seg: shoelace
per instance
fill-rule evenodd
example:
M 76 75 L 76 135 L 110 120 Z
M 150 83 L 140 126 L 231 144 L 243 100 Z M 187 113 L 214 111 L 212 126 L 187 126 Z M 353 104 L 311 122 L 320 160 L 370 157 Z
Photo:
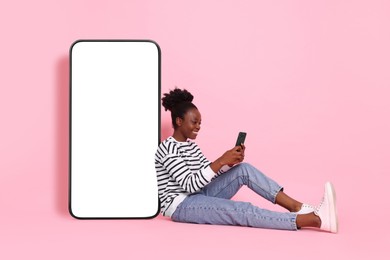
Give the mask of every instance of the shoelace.
M 315 213 L 318 213 L 320 208 L 321 208 L 325 200 L 325 196 L 323 196 L 321 201 L 319 205 L 316 207 L 315 208 Z

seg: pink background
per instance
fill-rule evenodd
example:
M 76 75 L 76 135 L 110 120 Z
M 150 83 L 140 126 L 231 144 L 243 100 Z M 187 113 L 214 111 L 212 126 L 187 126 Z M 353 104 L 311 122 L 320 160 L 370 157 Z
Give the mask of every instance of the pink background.
M 9 1 L 0 8 L 1 53 L 0 58 L 1 83 L 0 88 L 0 259 L 22 259 L 39 257 L 43 259 L 158 259 L 233 258 L 292 257 L 326 259 L 346 257 L 353 259 L 383 259 L 388 258 L 390 206 L 388 199 L 390 128 L 389 114 L 390 110 L 390 1 L 355 1 L 128 1 L 75 0 L 61 1 L 38 0 L 34 1 Z M 197 141 L 211 161 L 233 146 L 238 131 L 248 131 L 246 159 L 285 186 L 287 193 L 303 201 L 319 203 L 325 180 L 332 180 L 337 190 L 340 232 L 336 235 L 308 230 L 293 232 L 249 228 L 178 224 L 161 217 L 151 220 L 123 220 L 81 221 L 72 218 L 67 212 L 68 144 L 68 49 L 76 39 L 153 39 L 162 48 L 162 93 L 177 86 L 191 90 L 203 117 L 202 129 Z M 236 198 L 274 209 L 282 210 L 256 197 L 248 189 L 242 189 Z M 163 112 L 163 138 L 171 133 L 169 114 Z

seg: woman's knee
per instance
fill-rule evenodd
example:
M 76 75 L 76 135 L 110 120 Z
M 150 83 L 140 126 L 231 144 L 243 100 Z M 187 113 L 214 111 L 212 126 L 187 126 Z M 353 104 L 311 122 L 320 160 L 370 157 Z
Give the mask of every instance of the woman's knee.
M 243 162 L 238 164 L 234 167 L 245 169 L 254 167 L 252 165 L 246 162 Z
M 239 164 L 235 167 L 237 167 L 243 171 L 248 173 L 249 172 L 258 171 L 254 166 L 249 163 L 245 162 L 243 162 Z
M 239 167 L 238 169 L 240 174 L 247 176 L 253 175 L 265 175 L 262 172 L 255 167 L 249 163 L 245 162 L 239 164 L 235 167 Z
M 252 166 L 248 163 L 241 163 L 236 165 L 231 169 L 231 173 L 235 176 L 239 176 L 247 178 L 251 173 L 252 171 L 253 173 Z

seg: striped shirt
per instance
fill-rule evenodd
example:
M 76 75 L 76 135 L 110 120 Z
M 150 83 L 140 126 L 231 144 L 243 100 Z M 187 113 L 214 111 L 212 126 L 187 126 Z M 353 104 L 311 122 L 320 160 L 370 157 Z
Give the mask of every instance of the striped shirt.
M 210 166 L 211 162 L 207 160 L 197 145 L 193 141 L 180 142 L 176 141 L 171 135 L 159 145 L 155 155 L 155 163 L 158 185 L 158 191 L 161 208 L 161 213 L 165 216 L 171 217 L 171 216 L 179 204 L 190 194 L 199 191 L 212 180 L 227 170 L 224 166 L 218 173 L 214 173 Z

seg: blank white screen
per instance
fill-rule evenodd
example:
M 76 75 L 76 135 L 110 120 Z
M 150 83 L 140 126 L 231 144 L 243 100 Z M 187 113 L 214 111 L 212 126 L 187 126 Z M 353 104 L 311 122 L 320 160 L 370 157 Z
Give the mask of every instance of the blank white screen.
M 160 54 L 158 46 L 154 43 L 149 41 L 78 41 L 71 48 L 71 147 L 70 182 L 70 211 L 73 216 L 80 218 L 140 218 L 151 217 L 157 214 L 159 209 L 157 183 L 154 165 L 154 156 L 159 140 L 159 74 Z

